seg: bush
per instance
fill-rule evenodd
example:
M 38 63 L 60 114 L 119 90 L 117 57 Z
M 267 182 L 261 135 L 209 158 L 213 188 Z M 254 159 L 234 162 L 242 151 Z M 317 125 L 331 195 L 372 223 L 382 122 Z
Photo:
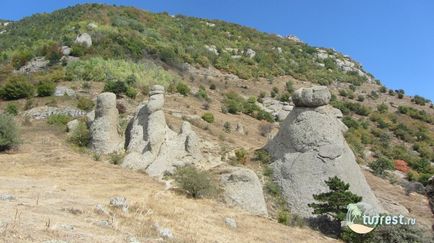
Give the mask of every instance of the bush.
M 209 90 L 216 90 L 216 86 L 213 82 L 213 84 L 211 84 L 209 88 L 211 89 Z
M 388 106 L 385 104 L 383 103 L 379 105 L 378 104 L 377 109 L 378 111 L 383 114 L 387 112 L 388 110 Z
M 231 124 L 230 123 L 226 121 L 227 122 L 225 122 L 223 127 L 225 132 L 228 133 L 232 132 L 231 131 Z
M 18 115 L 18 109 L 16 105 L 17 104 L 10 103 L 6 105 L 5 109 L 5 113 L 9 114 L 10 115 L 14 116 Z
M 3 86 L 3 87 L 0 92 L 1 99 L 2 98 L 6 100 L 14 100 L 24 98 L 29 98 L 33 96 L 34 92 L 34 88 L 32 84 L 28 82 L 25 78 L 17 76 L 12 78 Z
M 107 81 L 104 87 L 104 92 L 111 92 L 115 94 L 117 95 L 115 96 L 119 96 L 122 94 L 126 93 L 128 89 L 128 87 L 126 83 L 122 81 L 115 81 L 109 80 L 111 81 Z
M 369 166 L 373 171 L 374 174 L 378 176 L 384 176 L 386 170 L 390 170 L 394 169 L 394 165 L 392 161 L 387 158 L 384 157 L 370 163 Z
M 248 157 L 248 152 L 243 148 L 239 148 L 241 149 L 237 149 L 235 152 L 236 159 L 238 163 L 243 164 L 243 165 L 247 163 Z
M 200 171 L 192 166 L 185 166 L 187 167 L 178 168 L 175 172 L 173 176 L 175 181 L 182 190 L 186 193 L 194 198 L 201 198 L 207 196 L 211 196 L 215 193 L 217 188 L 209 173 L 204 171 Z
M 202 117 L 203 120 L 209 123 L 213 123 L 214 121 L 214 115 L 212 113 L 208 112 L 207 112 L 203 114 Z
M 8 150 L 13 148 L 17 146 L 20 142 L 19 136 L 18 129 L 14 120 L 10 115 L 4 114 L 0 114 L 0 152 Z
M 80 147 L 86 147 L 89 145 L 90 139 L 90 133 L 85 122 L 84 121 L 80 121 L 76 128 L 73 130 L 71 135 L 69 139 L 70 142 Z
M 260 149 L 255 151 L 255 160 L 258 161 L 259 161 L 264 164 L 268 164 L 271 163 L 271 156 L 267 151 L 263 149 Z
M 190 88 L 185 84 L 181 82 L 179 82 L 176 86 L 176 91 L 182 95 L 187 97 L 190 92 Z
M 43 97 L 50 96 L 54 94 L 56 88 L 56 84 L 54 82 L 50 81 L 40 81 L 37 85 L 37 94 L 39 97 Z
M 136 89 L 130 86 L 131 87 L 128 87 L 125 93 L 126 96 L 132 99 L 136 99 L 134 98 L 136 97 L 138 93 Z
M 58 114 L 54 115 L 52 115 L 48 117 L 48 121 L 47 119 L 48 124 L 52 125 L 65 126 L 68 122 L 72 120 L 72 117 L 68 115 Z
M 117 165 L 121 164 L 122 161 L 124 157 L 125 156 L 121 153 L 114 152 L 114 153 L 109 154 L 110 159 L 110 163 L 115 164 L 113 165 Z
M 293 84 L 293 82 L 289 80 L 289 81 L 286 82 L 286 91 L 290 94 L 294 91 Z
M 90 111 L 94 108 L 95 104 L 94 103 L 91 99 L 84 97 L 79 97 L 78 99 L 77 108 L 78 108 L 85 111 Z

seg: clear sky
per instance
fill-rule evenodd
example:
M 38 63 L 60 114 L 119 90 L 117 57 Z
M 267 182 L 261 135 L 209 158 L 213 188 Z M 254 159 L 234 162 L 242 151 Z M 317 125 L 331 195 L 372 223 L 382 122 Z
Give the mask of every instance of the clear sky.
M 133 6 L 154 12 L 166 12 L 213 19 L 220 19 L 252 27 L 262 31 L 284 35 L 293 33 L 307 43 L 315 46 L 332 48 L 349 55 L 362 64 L 366 70 L 372 73 L 388 87 L 394 89 L 403 88 L 410 95 L 418 94 L 434 100 L 434 1 L 430 0 L 328 0 L 269 0 L 265 1 L 253 0 L 125 0 L 90 1 L 70 0 L 21 0 L 1 0 L 0 7 L 0 18 L 14 20 L 39 12 L 50 12 L 54 10 L 79 3 L 94 2 Z

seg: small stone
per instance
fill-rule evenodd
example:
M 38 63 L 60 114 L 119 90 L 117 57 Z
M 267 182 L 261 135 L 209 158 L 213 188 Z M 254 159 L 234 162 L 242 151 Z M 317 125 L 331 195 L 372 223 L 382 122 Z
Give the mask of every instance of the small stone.
M 76 96 L 76 92 L 74 90 L 64 86 L 57 86 L 54 93 L 54 96 L 58 96 L 59 97 L 64 96 L 68 96 L 72 97 Z
M 127 242 L 130 243 L 141 243 L 136 237 L 132 236 L 128 236 L 127 238 Z
M 1 194 L 0 197 L 0 201 L 12 201 L 16 200 L 15 196 L 8 194 Z
M 75 119 L 76 120 L 73 120 L 67 123 L 67 132 L 69 133 L 73 131 L 77 128 L 80 123 L 79 120 Z
M 237 228 L 237 224 L 235 220 L 235 219 L 227 217 L 226 219 L 225 217 L 225 223 L 228 227 L 236 229 L 234 228 Z
M 95 222 L 95 225 L 102 227 L 107 228 L 111 227 L 111 223 L 107 220 L 103 220 Z
M 127 199 L 125 197 L 119 196 L 117 196 L 110 199 L 110 206 L 121 209 L 126 213 L 128 212 L 128 206 Z
M 94 212 L 100 215 L 110 215 L 109 211 L 102 205 L 101 204 L 97 204 L 95 207 L 94 211 L 96 211 Z
M 168 228 L 162 228 L 158 230 L 160 231 L 159 232 L 160 236 L 164 238 L 165 239 L 173 239 L 174 237 L 172 231 Z

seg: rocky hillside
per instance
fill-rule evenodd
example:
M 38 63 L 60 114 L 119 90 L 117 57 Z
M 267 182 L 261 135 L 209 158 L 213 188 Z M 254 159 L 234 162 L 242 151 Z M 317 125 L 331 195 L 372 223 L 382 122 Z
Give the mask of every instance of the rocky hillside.
M 295 239 L 311 242 L 329 240 L 308 228 L 278 227 L 276 222 L 297 227 L 307 224 L 299 216 L 310 215 L 306 206 L 312 195 L 326 190 L 323 176 L 340 175 L 362 195 L 389 212 L 415 217 L 427 234 L 433 219 L 428 202 L 434 202 L 432 185 L 427 185 L 434 172 L 434 111 L 432 102 L 420 96 L 408 97 L 403 90 L 389 90 L 352 58 L 331 49 L 312 47 L 291 36 L 285 37 L 259 32 L 253 29 L 221 21 L 152 13 L 132 8 L 93 4 L 86 4 L 59 10 L 49 14 L 38 14 L 6 25 L 0 21 L 0 115 L 8 114 L 21 131 L 21 138 L 8 147 L 0 143 L 0 149 L 10 152 L 0 154 L 0 161 L 9 167 L 0 176 L 0 194 L 4 191 L 14 195 L 6 210 L 11 212 L 14 205 L 38 199 L 29 191 L 18 189 L 35 183 L 42 188 L 46 184 L 55 188 L 51 193 L 38 191 L 46 201 L 22 212 L 39 218 L 27 223 L 0 218 L 0 231 L 9 241 L 16 234 L 23 238 L 36 225 L 47 223 L 34 239 L 64 238 L 74 242 L 82 238 L 71 227 L 81 230 L 91 225 L 83 239 L 97 238 L 107 242 L 106 233 L 114 234 L 113 240 L 119 242 L 132 235 L 144 240 L 171 239 L 158 224 L 169 225 L 177 241 L 210 241 L 213 233 L 231 235 L 216 240 L 223 243 L 231 240 L 280 242 Z M 107 215 L 93 214 L 93 205 L 116 195 L 122 194 L 135 204 L 135 213 L 128 215 L 109 204 L 110 210 Z M 295 90 L 321 84 L 328 87 L 326 101 L 314 104 L 298 100 Z M 218 190 L 193 192 L 183 190 L 179 183 L 181 172 L 199 177 L 201 183 L 216 182 Z M 193 204 L 210 214 L 205 215 L 183 211 L 189 200 L 179 193 L 183 192 L 192 197 L 211 197 Z M 254 223 L 277 231 L 265 235 L 260 231 L 244 240 L 242 236 L 256 227 L 245 214 L 257 215 Z M 70 208 L 75 204 L 81 205 L 74 221 L 67 222 L 68 213 L 48 213 L 56 207 Z M 85 187 L 91 178 L 102 182 L 113 173 L 109 184 L 120 190 Z M 76 193 L 84 202 L 61 204 L 54 199 L 67 197 L 63 189 Z M 176 226 L 179 209 L 185 217 L 193 217 L 182 227 Z M 345 175 L 345 168 L 358 169 L 357 162 L 364 172 Z M 69 179 L 49 181 L 49 171 L 57 171 L 58 177 Z M 163 207 L 154 201 L 160 194 L 168 198 Z M 143 178 L 152 188 L 140 187 L 130 191 Z M 317 183 L 305 187 L 307 177 L 302 174 L 307 172 Z M 130 226 L 137 223 L 155 225 L 144 230 Z M 188 226 L 204 235 L 189 236 Z M 291 199 L 294 193 L 304 193 L 299 202 Z M 81 171 L 79 186 L 73 187 L 75 177 Z M 57 220 L 56 224 L 44 222 L 44 216 Z M 288 183 L 287 174 L 297 179 L 297 183 Z M 297 170 L 287 170 L 286 164 L 293 164 Z M 234 219 L 240 224 L 232 233 Z M 309 162 L 309 172 L 300 161 Z M 219 225 L 227 217 L 229 226 Z M 147 199 L 143 201 L 139 192 L 145 192 Z M 296 155 L 305 156 L 304 160 L 294 159 Z M 185 166 L 187 170 L 179 172 L 177 168 Z M 242 208 L 236 212 L 226 207 Z M 20 173 L 27 175 L 26 180 L 19 177 Z M 124 188 L 115 184 L 123 180 Z M 294 123 L 294 119 L 302 119 L 302 123 Z M 173 204 L 182 205 L 169 210 Z M 214 210 L 215 205 L 225 211 Z M 302 239 L 300 233 L 311 238 Z

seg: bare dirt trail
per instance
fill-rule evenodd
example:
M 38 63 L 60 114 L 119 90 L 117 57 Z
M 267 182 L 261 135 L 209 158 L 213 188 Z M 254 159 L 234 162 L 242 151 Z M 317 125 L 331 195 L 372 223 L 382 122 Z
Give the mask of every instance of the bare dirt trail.
M 217 202 L 210 200 L 193 200 L 164 189 L 164 185 L 143 174 L 122 169 L 118 166 L 101 161 L 95 161 L 88 155 L 80 153 L 65 143 L 65 135 L 48 126 L 44 123 L 36 123 L 32 126 L 23 128 L 23 144 L 19 150 L 11 154 L 0 154 L 0 194 L 12 194 L 17 200 L 7 201 L 0 201 L 0 242 L 43 242 L 49 240 L 62 240 L 68 242 L 127 242 L 131 235 L 143 242 L 156 242 L 161 240 L 154 223 L 171 229 L 175 238 L 171 241 L 178 242 L 327 242 L 333 240 L 306 228 L 293 228 L 284 226 L 265 218 L 251 216 L 237 209 L 228 208 Z M 130 205 L 129 214 L 108 207 L 109 199 L 117 195 L 126 197 Z M 237 229 L 231 229 L 223 223 L 226 216 L 236 219 L 238 225 Z M 95 212 L 95 204 L 101 204 L 110 211 L 111 215 L 99 214 Z

